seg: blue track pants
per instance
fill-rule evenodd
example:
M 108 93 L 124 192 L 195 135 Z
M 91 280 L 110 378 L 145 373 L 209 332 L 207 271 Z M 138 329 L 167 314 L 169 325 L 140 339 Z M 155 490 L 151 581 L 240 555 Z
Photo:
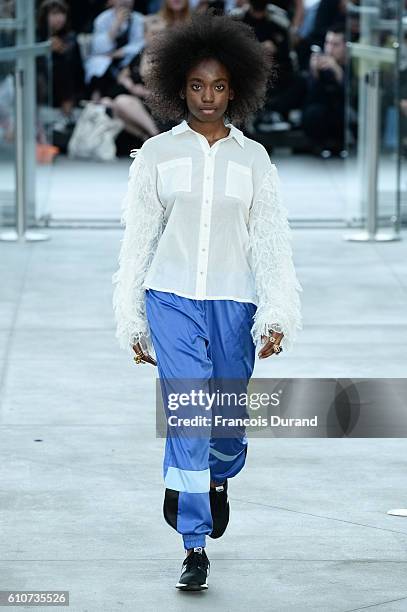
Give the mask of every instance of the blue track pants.
M 200 379 L 210 384 L 211 379 L 237 379 L 249 382 L 254 366 L 256 349 L 250 334 L 252 318 L 256 311 L 256 304 L 227 300 L 197 300 L 183 297 L 173 293 L 146 289 L 146 311 L 157 360 L 158 371 L 163 397 L 168 394 L 167 379 Z M 163 465 L 165 496 L 163 510 L 166 521 L 182 536 L 185 549 L 206 545 L 206 535 L 211 533 L 213 527 L 209 500 L 210 480 L 219 483 L 236 475 L 244 467 L 247 451 L 247 438 L 244 429 L 235 437 L 211 436 L 189 437 L 167 435 Z M 164 407 L 168 417 L 169 413 L 164 400 Z

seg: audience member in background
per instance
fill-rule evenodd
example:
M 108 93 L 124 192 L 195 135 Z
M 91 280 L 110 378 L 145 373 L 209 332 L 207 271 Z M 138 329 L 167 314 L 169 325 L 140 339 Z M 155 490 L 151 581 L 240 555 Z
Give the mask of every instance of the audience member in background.
M 194 6 L 194 12 L 203 13 L 207 12 L 210 9 L 213 14 L 223 15 L 227 12 L 227 8 L 225 0 L 199 0 L 196 4 L 194 0 L 189 0 Z
M 109 8 L 110 0 L 69 0 L 72 26 L 74 30 L 77 34 L 82 33 L 91 33 L 94 21 L 99 14 L 106 9 Z
M 310 8 L 307 12 L 305 22 L 299 32 L 300 39 L 296 49 L 301 69 L 308 70 L 310 57 L 313 45 L 323 46 L 328 29 L 340 25 L 345 29 L 346 20 L 348 22 L 350 41 L 356 41 L 359 36 L 359 25 L 360 17 L 351 13 L 347 13 L 347 5 L 351 3 L 359 4 L 359 0 L 317 0 L 316 3 L 311 0 L 305 0 L 307 4 Z
M 0 0 L 0 19 L 15 19 L 15 0 Z M 13 30 L 1 29 L 0 32 L 0 48 L 8 46 L 14 46 L 15 38 L 15 33 Z
M 128 67 L 124 68 L 118 76 L 118 82 L 123 87 L 126 92 L 119 95 L 114 99 L 106 97 L 102 98 L 101 102 L 106 108 L 110 109 L 113 116 L 122 119 L 125 125 L 124 129 L 129 133 L 143 141 L 161 132 L 159 128 L 151 115 L 145 100 L 149 93 L 143 82 L 144 77 L 149 67 L 148 54 L 147 52 L 149 43 L 157 32 L 163 29 L 162 25 L 158 22 L 149 26 L 145 34 L 145 47 L 142 52 L 135 57 L 130 63 Z
M 405 160 L 407 156 L 407 101 L 406 92 L 401 91 L 401 95 L 403 96 L 400 100 L 400 133 L 402 149 L 402 154 Z M 405 70 L 404 72 L 404 80 L 407 76 Z
M 144 47 L 144 30 L 143 15 L 139 12 L 133 11 L 134 0 L 111 0 L 112 7 L 101 13 L 95 20 L 93 30 L 91 55 L 86 61 L 85 65 L 86 71 L 86 81 L 89 87 L 89 94 L 93 100 L 97 100 L 104 96 L 114 97 L 123 91 L 117 80 L 119 74 L 122 68 L 129 65 L 132 60 Z
M 113 99 L 109 98 L 102 98 L 102 103 L 111 108 L 113 115 L 120 118 L 124 121 L 126 131 L 138 137 L 143 141 L 156 134 L 160 133 L 160 129 L 152 117 L 145 100 L 149 93 L 143 82 L 144 77 L 149 67 L 148 52 L 148 46 L 156 33 L 179 22 L 189 19 L 190 13 L 188 0 L 165 0 L 159 12 L 145 17 L 145 48 L 130 63 L 128 67 L 124 68 L 118 76 L 118 83 L 126 90 Z
M 273 0 L 272 4 L 273 4 L 285 10 L 287 14 L 290 21 L 290 34 L 291 32 L 293 46 L 295 46 L 296 41 L 298 37 L 298 32 L 303 22 L 304 16 L 304 0 Z
M 315 22 L 317 11 L 321 0 L 304 0 L 303 6 L 304 8 L 303 19 L 301 25 L 294 30 L 293 34 L 294 44 L 296 52 L 299 70 L 308 71 L 310 55 L 310 45 L 309 38 L 314 29 Z
M 311 142 L 315 152 L 327 157 L 332 153 L 336 154 L 341 153 L 344 147 L 344 120 L 345 98 L 345 72 L 346 48 L 344 30 L 342 24 L 331 26 L 326 35 L 323 52 L 313 53 L 310 60 L 310 72 L 307 97 L 304 105 L 302 121 L 304 130 Z
M 38 40 L 50 40 L 52 52 L 52 105 L 56 108 L 60 108 L 65 117 L 69 118 L 75 105 L 83 95 L 84 83 L 84 74 L 80 52 L 75 33 L 70 30 L 69 8 L 65 0 L 46 0 L 40 4 L 38 19 Z M 37 83 L 38 87 L 38 98 L 41 103 L 46 104 L 49 98 L 48 83 L 48 64 L 46 58 L 41 57 L 38 61 Z
M 289 36 L 290 48 L 295 52 L 296 60 L 296 64 L 298 64 L 298 48 L 301 54 L 302 37 L 303 39 L 301 32 L 304 24 L 305 10 L 304 0 L 271 0 L 272 7 L 278 7 L 284 10 L 285 15 L 288 17 L 289 23 Z
M 144 84 L 143 79 L 149 68 L 148 51 L 148 45 L 156 33 L 179 22 L 189 19 L 190 15 L 188 0 L 165 0 L 159 12 L 152 15 L 146 15 L 144 19 L 145 25 L 145 47 L 130 63 L 128 67 L 123 69 L 118 78 L 118 83 L 126 90 L 114 99 L 103 98 L 101 102 L 112 109 L 114 116 L 119 117 L 124 121 L 126 131 L 138 137 L 143 141 L 150 137 L 160 133 L 160 128 L 151 116 L 146 99 L 150 92 Z
M 189 0 L 162 0 L 161 8 L 155 13 L 144 17 L 145 29 L 145 35 L 148 36 L 148 32 L 152 27 L 155 32 L 159 29 L 167 27 L 179 22 L 185 21 L 189 18 L 191 13 L 190 9 Z
M 348 0 L 320 0 L 312 17 L 312 26 L 305 36 L 300 31 L 300 39 L 296 46 L 300 68 L 308 71 L 312 45 L 323 46 L 328 29 L 335 25 L 342 24 L 345 28 L 346 14 L 346 9 Z
M 289 110 L 302 108 L 306 87 L 305 79 L 295 72 L 290 53 L 289 21 L 286 19 L 286 26 L 274 13 L 270 4 L 265 0 L 250 0 L 250 4 L 244 8 L 232 10 L 231 15 L 235 18 L 239 18 L 252 27 L 257 38 L 264 45 L 265 53 L 272 54 L 276 68 L 276 78 L 268 93 L 264 111 L 256 118 L 254 128 L 259 131 L 267 131 L 283 127 L 290 128 L 289 124 L 282 123 L 281 119 L 288 120 Z

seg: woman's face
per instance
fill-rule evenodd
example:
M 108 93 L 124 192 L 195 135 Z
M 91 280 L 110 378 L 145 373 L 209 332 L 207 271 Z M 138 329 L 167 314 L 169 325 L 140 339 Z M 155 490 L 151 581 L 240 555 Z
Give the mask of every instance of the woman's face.
M 166 0 L 166 4 L 168 8 L 169 9 L 174 12 L 179 12 L 185 9 L 188 0 Z
M 48 14 L 48 27 L 50 33 L 57 33 L 64 28 L 67 20 L 67 17 L 65 13 L 57 9 L 51 9 Z
M 185 98 L 189 112 L 198 120 L 204 122 L 215 122 L 222 118 L 227 108 L 229 100 L 233 99 L 234 93 L 230 86 L 230 78 L 226 67 L 215 59 L 209 58 L 199 62 L 187 73 L 185 91 Z

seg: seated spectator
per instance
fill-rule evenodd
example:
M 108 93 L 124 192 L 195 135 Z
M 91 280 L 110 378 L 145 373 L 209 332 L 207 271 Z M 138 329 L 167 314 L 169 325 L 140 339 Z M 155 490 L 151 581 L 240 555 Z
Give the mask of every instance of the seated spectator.
M 225 13 L 227 14 L 232 12 L 233 10 L 246 7 L 247 3 L 247 0 L 225 0 Z
M 191 3 L 194 4 L 193 8 L 195 12 L 204 13 L 210 10 L 214 14 L 222 15 L 227 12 L 227 8 L 225 0 L 198 0 L 197 4 L 194 0 L 190 0 Z
M 310 61 L 310 72 L 307 97 L 304 105 L 302 121 L 304 130 L 311 142 L 316 153 L 328 152 L 339 153 L 344 149 L 345 78 L 346 45 L 343 25 L 339 24 L 331 27 L 328 31 L 325 38 L 324 49 L 322 53 L 312 53 Z
M 311 33 L 314 29 L 316 16 L 320 3 L 320 0 L 304 0 L 303 8 L 304 8 L 303 14 L 303 18 L 301 24 L 297 28 L 297 35 L 300 40 L 307 39 Z
M 55 108 L 60 108 L 64 116 L 69 118 L 74 107 L 83 94 L 84 84 L 84 74 L 80 52 L 75 33 L 70 30 L 69 9 L 65 0 L 46 0 L 41 3 L 38 18 L 38 40 L 45 40 L 50 39 L 52 52 L 52 103 Z M 44 103 L 48 102 L 48 66 L 46 58 L 42 57 L 38 61 L 38 93 L 40 102 Z
M 114 97 L 123 90 L 118 83 L 117 78 L 122 68 L 129 65 L 131 61 L 141 50 L 144 46 L 144 34 L 143 15 L 133 10 L 134 0 L 111 0 L 112 7 L 103 12 L 95 19 L 93 31 L 91 56 L 86 60 L 86 81 L 89 87 L 89 94 L 93 100 L 98 100 L 102 96 Z
M 189 18 L 191 12 L 190 7 L 189 0 L 163 0 L 160 9 L 155 13 L 145 16 L 144 20 L 145 26 L 145 33 L 146 37 L 152 27 L 154 31 L 158 31 L 158 29 L 167 27 L 179 22 L 182 22 Z
M 235 18 L 239 18 L 252 27 L 257 38 L 263 45 L 266 53 L 270 53 L 273 57 L 276 70 L 276 75 L 272 85 L 269 89 L 264 111 L 260 113 L 255 122 L 255 129 L 262 131 L 268 131 L 272 126 L 272 122 L 279 118 L 287 119 L 290 110 L 302 108 L 306 88 L 304 78 L 295 72 L 290 53 L 289 22 L 287 18 L 283 21 L 284 14 L 279 8 L 276 14 L 272 5 L 268 4 L 267 0 L 250 0 L 250 4 L 242 9 L 235 9 L 230 14 Z
M 99 14 L 107 8 L 109 8 L 109 3 L 105 0 L 86 0 L 85 2 L 82 0 L 69 0 L 71 16 L 72 26 L 74 30 L 77 34 L 82 33 L 91 33 L 94 21 Z
M 273 4 L 285 10 L 287 14 L 290 21 L 291 27 L 292 32 L 297 32 L 301 26 L 304 19 L 304 0 L 273 0 Z
M 13 73 L 7 74 L 0 74 L 0 143 L 4 142 L 11 143 L 13 142 L 15 135 L 14 128 L 15 128 L 14 105 L 14 84 Z
M 0 3 L 0 19 L 15 19 L 15 0 L 2 0 Z M 13 30 L 1 29 L 0 32 L 0 48 L 8 46 L 13 46 L 15 42 L 15 33 Z
M 148 53 L 148 46 L 158 32 L 177 23 L 188 19 L 190 14 L 188 0 L 164 0 L 163 7 L 156 13 L 145 17 L 145 48 L 130 63 L 128 67 L 124 68 L 118 76 L 118 83 L 123 87 L 123 91 L 113 99 L 105 97 L 101 100 L 103 104 L 112 110 L 114 116 L 118 117 L 124 121 L 126 131 L 138 137 L 143 141 L 152 136 L 160 133 L 160 128 L 151 116 L 146 99 L 150 92 L 145 86 L 143 82 L 144 77 L 149 68 Z
M 149 29 L 145 34 L 145 49 L 133 59 L 128 66 L 122 70 L 118 77 L 119 84 L 123 87 L 126 92 L 121 94 L 114 98 L 103 97 L 100 102 L 111 110 L 112 115 L 121 119 L 124 123 L 124 129 L 129 133 L 144 141 L 150 137 L 160 133 L 160 129 L 152 117 L 146 104 L 145 99 L 150 92 L 145 86 L 143 82 L 144 75 L 149 68 L 149 64 L 147 54 L 148 46 L 154 36 L 154 34 L 162 29 L 162 24 L 157 21 L 154 25 L 150 23 Z

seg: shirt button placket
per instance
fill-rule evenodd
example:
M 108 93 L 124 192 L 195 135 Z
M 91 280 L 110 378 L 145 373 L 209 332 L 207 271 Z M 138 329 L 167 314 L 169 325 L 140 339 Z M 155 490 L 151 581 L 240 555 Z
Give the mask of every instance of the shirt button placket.
M 213 186 L 212 182 L 213 174 L 213 156 L 212 151 L 208 151 L 205 156 L 203 195 L 201 217 L 202 224 L 200 234 L 200 238 L 198 262 L 198 268 L 199 272 L 198 279 L 198 295 L 203 299 L 206 291 L 206 285 L 208 258 L 209 240 L 209 230 L 212 202 L 212 196 Z

